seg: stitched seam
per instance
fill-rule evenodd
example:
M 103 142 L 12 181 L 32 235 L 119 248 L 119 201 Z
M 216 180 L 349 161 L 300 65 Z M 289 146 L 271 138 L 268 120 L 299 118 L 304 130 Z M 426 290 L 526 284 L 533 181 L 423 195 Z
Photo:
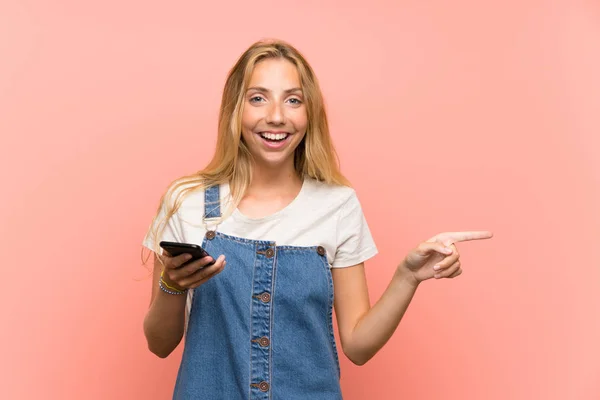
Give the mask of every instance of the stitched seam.
M 261 240 L 257 240 L 242 238 L 222 233 L 223 232 L 215 232 L 216 234 L 217 235 L 223 238 L 228 239 L 252 246 L 256 245 L 256 244 L 269 246 L 273 246 L 275 242 L 271 241 Z
M 273 331 L 274 309 L 274 294 L 275 284 L 277 269 L 278 252 L 275 251 L 273 262 L 273 269 L 271 283 L 271 290 L 270 313 L 270 319 L 269 324 L 271 340 L 269 348 L 269 380 L 271 384 L 271 389 L 269 392 L 269 399 L 272 399 L 273 378 L 272 371 L 273 364 L 272 360 L 273 338 Z
M 333 353 L 334 359 L 336 362 L 336 367 L 338 371 L 338 377 L 342 376 L 341 375 L 339 364 L 339 356 L 337 353 L 337 347 L 335 341 L 335 337 L 333 331 L 332 314 L 334 297 L 334 293 L 333 280 L 331 274 L 331 269 L 330 269 L 325 256 L 321 256 L 320 258 L 323 264 L 326 278 L 327 282 L 330 292 L 328 308 L 327 312 L 328 316 L 328 320 L 329 330 L 328 335 L 331 342 Z
M 307 247 L 299 246 L 291 246 L 286 245 L 282 246 L 277 246 L 278 251 L 301 251 L 312 250 L 316 251 L 318 247 L 319 246 L 305 246 Z
M 250 356 L 249 363 L 250 366 L 249 371 L 249 380 L 250 384 L 249 389 L 249 394 L 248 398 L 251 399 L 252 397 L 252 385 L 254 384 L 252 380 L 252 372 L 253 368 L 252 359 L 252 344 L 250 344 L 249 349 L 249 358 Z M 250 307 L 250 314 L 249 335 L 250 339 L 252 338 L 253 322 L 253 310 L 254 302 L 251 298 Z M 256 266 L 257 258 L 255 253 L 255 259 L 253 264 L 252 279 L 251 295 L 255 294 L 254 293 L 254 285 Z

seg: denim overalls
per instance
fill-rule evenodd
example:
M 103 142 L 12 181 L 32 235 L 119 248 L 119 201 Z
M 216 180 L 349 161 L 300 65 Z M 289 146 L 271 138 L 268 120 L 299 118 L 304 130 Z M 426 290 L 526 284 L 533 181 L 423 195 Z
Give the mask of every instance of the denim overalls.
M 174 392 L 173 399 L 222 399 L 329 400 L 342 398 L 339 382 L 339 364 L 332 324 L 333 283 L 324 248 L 317 245 L 311 247 L 279 246 L 273 241 L 250 240 L 223 234 L 214 230 L 207 230 L 202 246 L 215 258 L 222 253 L 226 256 L 227 264 L 224 270 L 194 291 L 186 335 L 184 350 Z M 205 189 L 205 219 L 217 218 L 221 216 L 219 185 Z

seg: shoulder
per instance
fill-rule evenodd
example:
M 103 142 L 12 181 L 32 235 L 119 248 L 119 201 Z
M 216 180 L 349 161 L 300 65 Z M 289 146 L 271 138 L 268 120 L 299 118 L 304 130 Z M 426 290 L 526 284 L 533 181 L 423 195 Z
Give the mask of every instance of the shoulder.
M 340 209 L 348 203 L 358 200 L 356 192 L 352 187 L 332 184 L 320 181 L 310 178 L 306 178 L 305 187 L 306 198 L 314 202 L 318 202 L 322 207 L 326 207 L 332 209 Z
M 313 210 L 317 209 L 326 214 L 336 218 L 340 222 L 340 220 L 350 217 L 362 217 L 362 207 L 357 194 L 354 188 L 347 186 L 330 184 L 312 179 L 308 179 L 306 187 L 306 195 L 305 197 L 308 201 L 310 206 Z
M 174 207 L 179 209 L 181 206 L 195 203 L 204 198 L 204 190 L 202 187 L 202 182 L 198 180 L 192 180 L 188 178 L 181 178 L 172 182 L 167 188 L 163 196 L 162 202 L 164 207 L 170 208 Z
M 208 189 L 200 178 L 196 177 L 185 177 L 174 181 L 169 185 L 163 196 L 161 205 L 164 210 L 175 210 L 175 214 L 179 215 L 200 212 L 204 212 L 206 193 Z M 227 198 L 229 194 L 229 186 L 226 182 L 217 186 L 220 188 L 218 198 Z
M 307 198 L 312 198 L 314 210 L 319 220 L 319 235 L 324 232 L 331 237 L 323 241 L 328 251 L 327 253 L 332 255 L 330 262 L 332 268 L 341 268 L 356 265 L 363 262 L 377 254 L 377 250 L 356 191 L 352 187 L 329 184 L 312 180 L 308 183 Z

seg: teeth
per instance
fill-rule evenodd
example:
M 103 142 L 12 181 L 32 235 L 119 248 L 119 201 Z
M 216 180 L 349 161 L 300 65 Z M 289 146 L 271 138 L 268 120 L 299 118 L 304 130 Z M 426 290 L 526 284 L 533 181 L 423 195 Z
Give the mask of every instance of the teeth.
M 260 133 L 261 137 L 272 140 L 282 140 L 286 138 L 288 134 L 284 133 L 277 134 L 267 133 Z

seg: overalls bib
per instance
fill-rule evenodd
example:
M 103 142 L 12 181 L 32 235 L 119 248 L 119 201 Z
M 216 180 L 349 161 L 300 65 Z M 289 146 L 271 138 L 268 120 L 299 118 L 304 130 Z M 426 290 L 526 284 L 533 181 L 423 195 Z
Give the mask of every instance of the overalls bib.
M 274 242 L 241 238 L 220 233 L 215 230 L 207 230 L 202 246 L 215 258 L 222 254 L 226 256 L 227 264 L 223 271 L 194 290 L 185 341 L 185 346 L 173 396 L 177 400 L 200 399 L 249 400 L 326 400 L 341 399 L 339 361 L 332 327 L 333 283 L 324 248 L 317 245 L 311 247 L 279 246 Z M 217 218 L 221 216 L 219 185 L 205 189 L 205 219 Z

